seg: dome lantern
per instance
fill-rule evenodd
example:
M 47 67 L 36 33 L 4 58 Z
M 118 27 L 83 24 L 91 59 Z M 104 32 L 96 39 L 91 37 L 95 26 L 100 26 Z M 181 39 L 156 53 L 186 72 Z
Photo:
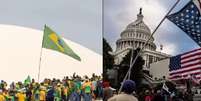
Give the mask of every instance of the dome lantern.
M 140 8 L 139 13 L 137 16 L 137 20 L 142 21 L 144 16 L 142 14 L 142 8 Z

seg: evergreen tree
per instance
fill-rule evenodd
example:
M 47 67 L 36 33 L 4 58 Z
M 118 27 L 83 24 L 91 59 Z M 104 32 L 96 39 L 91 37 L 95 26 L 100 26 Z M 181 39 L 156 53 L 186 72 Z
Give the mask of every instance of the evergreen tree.
M 106 79 L 107 79 L 107 73 L 106 75 L 107 69 L 109 69 L 113 68 L 114 60 L 113 56 L 110 54 L 108 53 L 113 51 L 111 47 L 108 42 L 107 42 L 105 38 L 103 38 L 103 78 Z
M 140 56 L 139 56 L 136 61 L 131 70 L 131 72 L 130 79 L 136 82 L 136 86 L 139 87 L 140 84 L 143 77 L 143 73 L 142 68 L 143 70 L 144 61 L 142 57 Z M 118 71 L 119 76 L 118 74 L 119 78 L 118 76 L 119 80 L 119 85 L 121 81 L 122 82 L 130 66 L 130 62 L 131 56 L 132 51 L 129 51 L 127 55 L 125 56 L 120 64 L 119 73 Z M 134 60 L 137 55 L 137 54 L 140 50 L 141 49 L 136 49 L 135 51 L 134 49 L 133 56 L 133 62 Z

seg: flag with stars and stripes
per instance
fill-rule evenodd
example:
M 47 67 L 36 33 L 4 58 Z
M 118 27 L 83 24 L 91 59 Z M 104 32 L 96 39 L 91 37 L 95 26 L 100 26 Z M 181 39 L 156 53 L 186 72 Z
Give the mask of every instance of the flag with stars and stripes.
M 169 79 L 172 80 L 177 81 L 175 80 L 189 79 L 193 77 L 194 78 L 199 81 L 201 80 L 201 48 L 193 50 L 189 52 L 188 52 L 175 56 L 174 56 L 170 58 L 169 71 Z
M 187 33 L 188 36 L 192 39 L 200 46 L 201 46 L 201 0 L 191 0 L 190 2 L 179 11 L 173 14 L 167 16 L 168 19 L 175 24 L 186 33 Z

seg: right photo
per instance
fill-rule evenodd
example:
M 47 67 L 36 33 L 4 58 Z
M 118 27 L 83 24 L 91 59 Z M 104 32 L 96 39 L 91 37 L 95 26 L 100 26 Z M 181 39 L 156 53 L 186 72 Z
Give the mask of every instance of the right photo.
M 201 0 L 103 0 L 103 101 L 201 101 L 201 23 Z

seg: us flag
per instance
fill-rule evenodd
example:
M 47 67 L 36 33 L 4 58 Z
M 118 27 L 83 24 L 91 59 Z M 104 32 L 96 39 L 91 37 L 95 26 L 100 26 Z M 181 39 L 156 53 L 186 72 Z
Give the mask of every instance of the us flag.
M 193 40 L 200 46 L 201 46 L 201 0 L 190 0 L 190 2 L 184 7 L 179 11 L 173 14 L 167 16 L 167 18 L 182 30 Z
M 187 52 L 183 54 L 178 55 L 170 58 L 169 71 L 169 79 L 172 80 L 177 81 L 175 80 L 189 79 L 193 77 L 197 80 L 200 81 L 201 79 L 201 48 L 197 49 L 196 49 L 189 52 Z

